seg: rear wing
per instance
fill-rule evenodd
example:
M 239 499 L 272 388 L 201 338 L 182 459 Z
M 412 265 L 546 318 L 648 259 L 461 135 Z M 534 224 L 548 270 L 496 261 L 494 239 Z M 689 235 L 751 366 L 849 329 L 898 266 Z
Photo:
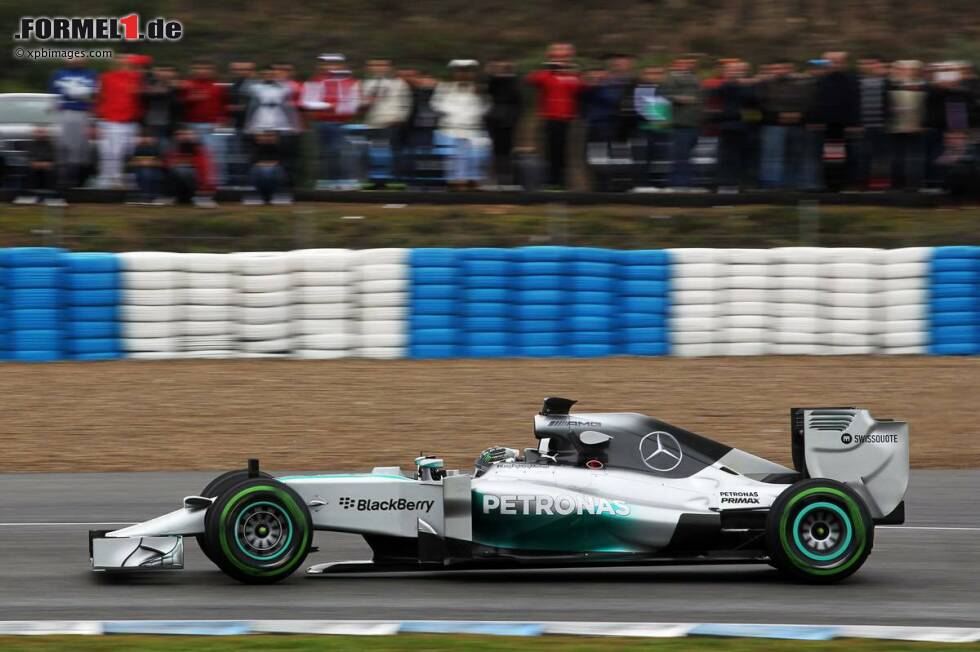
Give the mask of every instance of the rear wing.
M 909 428 L 906 422 L 873 418 L 868 410 L 851 407 L 832 408 L 791 408 L 792 450 L 794 468 L 806 477 L 830 478 L 847 484 L 863 497 L 874 519 L 881 521 L 897 517 L 903 504 L 909 481 Z

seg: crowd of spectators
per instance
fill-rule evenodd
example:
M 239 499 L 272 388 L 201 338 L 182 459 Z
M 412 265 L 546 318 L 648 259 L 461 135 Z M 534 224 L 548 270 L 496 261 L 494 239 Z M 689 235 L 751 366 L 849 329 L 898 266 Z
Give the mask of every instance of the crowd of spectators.
M 571 168 L 583 169 L 593 190 L 737 192 L 744 189 L 841 190 L 943 190 L 960 194 L 976 190 L 980 109 L 980 83 L 972 66 L 961 62 L 888 61 L 867 54 L 852 61 L 846 52 L 830 52 L 806 62 L 774 61 L 755 67 L 740 59 L 705 60 L 683 55 L 666 66 L 642 66 L 627 54 L 607 54 L 598 66 L 580 67 L 572 44 L 551 44 L 543 65 L 521 77 L 509 61 L 452 60 L 442 80 L 381 58 L 366 61 L 360 78 L 340 53 L 319 55 L 313 76 L 301 81 L 290 63 L 275 63 L 259 69 L 250 61 L 231 62 L 224 80 L 213 62 L 193 62 L 186 76 L 143 55 L 126 55 L 100 76 L 75 59 L 53 75 L 49 89 L 58 97 L 57 129 L 38 128 L 28 152 L 25 200 L 45 195 L 58 200 L 60 189 L 86 184 L 101 188 L 129 188 L 135 203 L 189 202 L 212 207 L 217 186 L 245 189 L 245 203 L 289 203 L 294 189 L 305 182 L 319 190 L 421 186 L 434 181 L 455 190 L 481 188 L 568 188 Z M 520 123 L 536 132 L 535 147 L 521 146 Z M 584 125 L 584 136 L 574 137 L 576 124 Z

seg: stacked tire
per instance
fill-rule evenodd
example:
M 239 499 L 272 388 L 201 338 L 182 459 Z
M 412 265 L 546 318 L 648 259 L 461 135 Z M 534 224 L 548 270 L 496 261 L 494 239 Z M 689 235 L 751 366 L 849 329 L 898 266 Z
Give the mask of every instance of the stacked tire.
M 119 255 L 122 291 L 121 316 L 122 347 L 128 357 L 136 359 L 160 359 L 177 357 L 180 351 L 180 326 L 183 283 L 179 269 L 180 255 L 169 252 L 126 252 Z
M 822 282 L 822 291 L 825 315 L 824 324 L 824 353 L 836 355 L 859 354 L 864 355 L 876 353 L 878 349 L 878 311 L 880 304 L 880 270 L 881 250 L 865 248 L 842 248 L 838 249 L 826 249 L 826 263 L 823 267 L 825 275 Z
M 334 359 L 348 356 L 356 338 L 354 275 L 354 253 L 346 249 L 311 249 L 290 252 L 292 275 L 292 320 L 293 356 L 304 359 Z
M 391 359 L 404 357 L 408 341 L 407 315 L 409 300 L 409 283 L 408 250 L 400 248 L 365 249 L 357 253 L 356 284 L 357 291 L 359 327 L 356 355 L 369 358 Z
M 646 312 L 621 314 L 619 308 L 620 267 L 617 252 L 606 249 L 592 248 L 575 248 L 570 250 L 568 296 L 563 312 L 567 323 L 568 340 L 567 347 L 569 355 L 577 357 L 594 357 L 614 355 L 620 352 L 619 324 L 629 324 L 639 327 L 653 327 L 665 328 L 663 312 L 654 315 Z
M 64 357 L 65 343 L 63 335 L 64 283 L 65 272 L 61 250 L 53 248 L 31 247 L 6 249 L 5 253 L 6 293 L 7 356 L 14 361 L 36 362 L 57 360 Z
M 723 274 L 725 267 L 719 250 L 702 248 L 669 249 L 670 260 L 669 329 L 671 341 L 671 350 L 674 355 L 687 357 L 719 354 L 723 314 L 722 310 L 724 295 Z
M 666 355 L 670 352 L 670 340 L 666 327 L 666 323 L 670 308 L 670 254 L 665 250 L 632 250 L 619 252 L 620 272 L 621 277 L 618 287 L 620 294 L 620 310 L 618 332 L 622 354 L 643 356 Z
M 723 354 L 734 356 L 755 356 L 769 353 L 771 321 L 771 293 L 773 281 L 770 264 L 771 249 L 729 249 L 724 252 L 726 263 L 726 289 L 722 320 L 723 334 Z
M 283 357 L 290 354 L 292 345 L 291 326 L 292 317 L 291 304 L 292 299 L 291 286 L 290 259 L 287 254 L 280 252 L 247 252 L 234 254 L 234 268 L 237 273 L 239 316 L 237 328 L 237 346 L 241 357 Z
M 64 253 L 66 283 L 64 321 L 66 337 L 66 349 L 68 357 L 74 360 L 102 360 L 115 359 L 122 356 L 120 337 L 119 308 L 121 279 L 118 256 L 108 253 Z
M 505 357 L 513 354 L 513 336 L 511 332 L 511 318 L 513 307 L 513 292 L 511 288 L 514 271 L 512 250 L 500 248 L 469 248 L 462 252 L 460 261 L 461 281 L 460 315 L 463 330 L 461 354 L 466 357 L 486 358 L 491 357 Z
M 443 248 L 422 248 L 410 250 L 410 288 L 411 300 L 409 324 L 409 355 L 414 358 L 451 358 L 459 355 L 462 331 L 460 327 L 459 304 L 459 278 L 460 272 L 458 264 L 459 250 Z
M 792 355 L 810 355 L 819 354 L 823 351 L 822 300 L 821 288 L 822 284 L 821 264 L 825 250 L 814 247 L 786 247 L 772 250 L 772 260 L 773 273 L 771 339 L 771 352 L 775 354 Z
M 932 295 L 929 302 L 931 325 L 931 338 L 930 353 L 942 355 L 971 355 L 980 354 L 980 247 L 963 246 L 935 247 L 930 266 L 930 274 Z
M 878 318 L 882 330 L 881 341 L 881 351 L 886 354 L 924 354 L 929 348 L 929 319 L 928 286 L 931 249 L 924 246 L 882 251 L 882 304 Z
M 513 287 L 514 319 L 512 326 L 514 335 L 514 353 L 519 356 L 532 357 L 549 357 L 565 355 L 565 321 L 563 316 L 566 299 L 566 289 L 565 265 L 568 251 L 563 247 L 543 246 L 539 247 L 523 247 L 515 250 Z
M 199 358 L 226 358 L 236 356 L 237 320 L 237 279 L 235 274 L 233 256 L 226 254 L 190 253 L 180 255 L 179 264 L 183 271 L 182 279 L 184 283 L 182 294 L 183 304 L 180 309 L 181 323 L 180 329 L 182 357 Z

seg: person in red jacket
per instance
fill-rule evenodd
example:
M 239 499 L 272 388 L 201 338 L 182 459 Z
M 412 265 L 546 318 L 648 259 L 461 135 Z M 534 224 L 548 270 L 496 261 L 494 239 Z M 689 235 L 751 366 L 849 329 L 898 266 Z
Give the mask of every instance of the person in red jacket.
M 173 148 L 166 157 L 165 162 L 169 183 L 173 197 L 180 204 L 192 203 L 197 207 L 212 208 L 217 205 L 212 198 L 215 189 L 212 173 L 213 166 L 207 150 L 199 141 L 195 133 L 189 129 L 181 129 L 175 135 Z
M 227 100 L 225 90 L 216 80 L 216 70 L 214 64 L 200 59 L 192 64 L 190 78 L 183 83 L 181 96 L 183 107 L 183 121 L 185 126 L 196 133 L 200 142 L 207 150 L 213 166 L 212 175 L 218 184 L 224 183 L 224 165 L 223 139 L 216 136 L 216 129 L 227 121 Z
M 98 119 L 100 166 L 98 183 L 100 187 L 113 188 L 122 187 L 124 163 L 129 157 L 138 134 L 139 122 L 142 116 L 141 92 L 143 75 L 140 67 L 149 58 L 138 55 L 127 55 L 117 59 L 115 68 L 101 75 L 96 103 L 96 115 Z
M 318 172 L 316 189 L 341 190 L 355 188 L 357 184 L 354 166 L 354 152 L 343 127 L 354 120 L 361 106 L 360 84 L 348 67 L 344 56 L 339 54 L 321 54 L 318 59 L 317 73 L 303 85 L 300 105 L 317 135 Z
M 547 60 L 543 68 L 531 73 L 526 77 L 526 81 L 538 90 L 538 115 L 542 122 L 548 162 L 548 184 L 554 187 L 564 187 L 566 178 L 566 162 L 568 133 L 571 123 L 578 115 L 580 93 L 584 85 L 574 63 L 575 49 L 571 44 L 557 43 L 549 46 Z

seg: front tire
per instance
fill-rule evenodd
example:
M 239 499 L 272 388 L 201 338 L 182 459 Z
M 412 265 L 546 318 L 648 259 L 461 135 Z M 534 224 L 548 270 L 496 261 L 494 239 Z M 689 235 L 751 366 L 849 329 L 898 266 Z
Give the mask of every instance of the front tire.
M 207 513 L 204 538 L 213 560 L 228 576 L 244 583 L 255 584 L 267 584 L 285 579 L 301 565 L 310 551 L 313 534 L 313 525 L 309 510 L 295 490 L 273 479 L 251 478 L 242 481 L 229 488 L 212 504 Z
M 219 497 L 228 489 L 245 479 L 250 478 L 248 469 L 240 469 L 223 473 L 210 481 L 204 488 L 199 495 L 208 498 L 215 498 Z M 218 563 L 210 547 L 204 534 L 198 534 L 196 538 L 199 547 L 208 559 L 217 565 Z M 265 472 L 260 472 L 260 477 L 265 478 L 272 478 L 271 475 Z
M 874 524 L 869 511 L 861 498 L 851 489 L 842 483 L 827 479 L 806 479 L 792 485 L 773 501 L 767 520 L 766 542 L 772 565 L 790 577 L 810 583 L 830 583 L 842 580 L 855 572 L 863 565 L 873 546 Z

